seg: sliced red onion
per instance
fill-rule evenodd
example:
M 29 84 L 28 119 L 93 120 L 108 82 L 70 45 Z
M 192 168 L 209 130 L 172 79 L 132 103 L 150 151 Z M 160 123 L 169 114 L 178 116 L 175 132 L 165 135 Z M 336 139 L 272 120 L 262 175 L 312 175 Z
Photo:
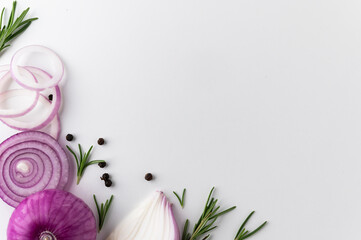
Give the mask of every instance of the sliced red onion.
M 53 89 L 53 99 L 50 103 L 47 98 L 48 97 L 42 96 L 40 97 L 35 107 L 29 112 L 19 117 L 11 118 L 1 118 L 0 120 L 4 123 L 10 127 L 20 131 L 33 130 L 39 130 L 47 126 L 54 118 L 56 116 L 61 105 L 61 92 L 59 86 L 55 86 Z M 27 67 L 25 68 L 35 75 L 37 79 L 50 79 L 50 75 L 44 71 L 40 69 L 32 67 Z M 40 114 L 37 110 L 41 109 Z M 33 91 L 31 92 L 38 93 Z
M 63 189 L 67 183 L 69 175 L 69 164 L 68 159 L 64 151 L 57 141 L 47 134 L 41 132 L 31 131 L 27 131 L 14 135 L 3 142 L 0 146 L 0 197 L 11 206 L 15 207 L 26 197 L 36 192 L 46 189 Z
M 58 55 L 50 49 L 43 46 L 36 45 L 32 45 L 23 48 L 17 51 L 14 55 L 11 61 L 10 66 L 10 70 L 13 77 L 20 85 L 27 89 L 41 91 L 47 88 L 51 88 L 56 86 L 61 80 L 63 76 L 64 72 L 64 67 L 62 62 Z M 33 80 L 36 76 L 33 75 L 31 71 L 24 71 L 21 67 L 23 66 L 30 66 L 39 68 L 43 69 L 52 76 L 46 81 L 41 81 L 37 82 Z M 39 54 L 43 55 L 43 61 L 46 60 L 47 64 L 46 69 L 44 66 L 34 65 L 35 61 L 36 63 L 34 56 Z M 32 58 L 32 64 L 26 61 Z
M 3 123 L 12 128 L 18 130 L 22 131 L 31 130 L 39 130 L 47 126 L 54 118 L 57 114 L 60 107 L 60 102 L 59 100 L 61 95 L 59 87 L 55 87 L 55 92 L 54 97 L 52 102 L 49 102 L 46 97 L 41 95 L 34 109 L 26 114 L 22 116 L 13 118 L 2 118 L 0 119 Z
M 0 117 L 5 118 L 10 118 L 22 116 L 31 111 L 35 107 L 37 102 L 39 98 L 39 93 L 31 90 L 23 89 L 9 89 L 9 87 L 13 81 L 13 80 L 9 71 L 7 71 L 8 65 L 0 66 L 0 77 L 1 75 L 0 82 Z M 16 106 L 13 106 L 14 102 Z
M 7 240 L 92 240 L 96 240 L 97 231 L 95 218 L 91 210 L 82 200 L 70 193 L 59 190 L 44 190 L 30 196 L 20 203 L 13 213 L 8 224 L 7 235 Z
M 0 67 L 0 92 L 3 93 L 11 89 L 25 89 L 21 86 L 12 78 L 10 70 L 10 65 L 3 65 L 1 66 Z M 23 70 L 27 71 L 29 71 L 24 68 L 22 68 Z M 17 86 L 15 88 L 11 87 L 13 86 Z M 34 79 L 34 81 L 37 81 L 37 79 Z
M 10 70 L 10 65 L 0 65 L 0 83 L 2 78 L 7 72 L 11 71 Z
M 10 69 L 10 65 L 8 64 L 4 64 L 6 65 L 0 65 L 0 72 L 9 71 Z
M 59 115 L 57 115 L 47 126 L 39 130 L 41 132 L 47 133 L 48 134 L 53 137 L 53 138 L 57 140 L 59 139 L 60 131 L 61 131 L 60 120 Z
M 20 117 L 30 112 L 36 105 L 39 99 L 39 93 L 34 91 L 23 89 L 15 89 L 13 90 L 9 90 L 0 94 L 0 117 L 5 118 L 13 118 Z M 13 107 L 7 108 L 8 103 L 6 102 L 13 98 L 18 99 L 24 98 L 24 97 L 28 100 L 26 101 L 22 101 L 20 102 L 24 102 L 21 107 Z
M 156 192 L 153 196 L 146 200 L 120 223 L 107 239 L 108 240 L 178 240 L 180 239 L 178 226 L 174 217 L 171 203 L 169 203 L 165 195 L 161 192 Z
M 36 106 L 38 99 L 34 99 L 35 101 L 32 106 L 28 107 L 25 112 L 21 113 L 22 118 L 15 119 L 15 121 L 26 119 L 32 122 L 33 126 L 25 125 L 26 129 L 20 129 L 17 122 L 12 127 L 18 130 L 36 130 L 41 127 L 32 128 L 37 122 L 32 121 L 35 117 L 35 119 L 40 117 L 39 116 L 48 114 L 54 115 L 53 112 L 59 109 L 61 103 L 59 103 L 60 99 L 56 93 L 57 88 L 52 88 L 54 89 L 49 89 L 43 92 L 47 95 L 52 94 L 53 98 L 54 106 L 45 96 L 41 96 L 43 104 L 38 104 L 38 108 L 45 104 L 49 109 L 51 104 L 54 108 L 47 113 L 47 109 L 40 109 L 40 115 L 39 111 L 35 111 L 27 115 L 26 114 L 30 112 Z M 39 92 L 23 89 L 12 90 L 8 90 L 13 81 L 10 72 L 8 71 L 9 65 L 5 66 L 0 66 L 0 92 L 5 92 L 0 95 L 0 97 L 7 94 L 6 98 L 10 98 L 14 95 L 14 101 L 23 99 L 26 100 L 28 99 L 33 100 L 29 97 L 26 98 L 27 94 L 39 95 Z M 60 132 L 60 120 L 57 114 L 45 127 L 44 125 L 50 120 L 51 116 L 43 122 L 40 122 L 43 127 L 38 131 L 44 132 L 50 135 L 56 139 L 58 139 Z M 26 71 L 32 71 L 37 78 L 35 79 L 36 81 L 40 80 L 49 79 L 49 75 L 45 72 L 39 69 L 32 67 L 24 67 L 24 69 L 30 69 Z M 21 101 L 25 107 L 31 103 L 30 101 Z M 13 115 L 9 115 L 3 116 L 0 113 L 0 118 L 1 117 L 5 118 L 14 117 Z M 6 72 L 4 76 L 1 78 L 2 71 Z M 16 108 L 8 108 L 12 111 L 16 111 Z M 6 122 L 10 121 L 9 125 L 13 124 L 11 120 L 5 120 Z M 0 107 L 1 107 L 1 99 L 0 101 Z M 44 102 L 46 100 L 48 104 Z M 0 112 L 2 109 L 0 108 Z

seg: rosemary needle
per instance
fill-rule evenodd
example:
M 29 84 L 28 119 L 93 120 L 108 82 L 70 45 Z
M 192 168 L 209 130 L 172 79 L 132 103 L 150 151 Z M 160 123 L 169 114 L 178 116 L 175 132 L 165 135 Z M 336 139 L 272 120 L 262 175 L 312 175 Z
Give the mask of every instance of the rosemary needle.
M 97 209 L 99 222 L 98 227 L 98 232 L 100 232 L 104 224 L 105 220 L 107 214 L 113 199 L 113 194 L 108 201 L 107 199 L 105 203 L 101 203 L 100 208 L 95 195 L 93 195 L 94 201 L 96 205 Z
M 186 190 L 184 187 L 183 191 L 182 196 L 181 198 L 174 190 L 173 192 L 174 194 L 177 198 L 182 208 L 184 208 L 184 203 Z
M 266 221 L 257 228 L 254 231 L 250 232 L 249 231 L 245 229 L 245 225 L 246 225 L 248 221 L 252 216 L 255 212 L 256 211 L 252 211 L 244 221 L 238 231 L 235 237 L 235 240 L 243 240 L 253 235 L 262 229 L 267 223 L 267 221 Z
M 30 8 L 28 8 L 21 13 L 19 17 L 15 19 L 15 15 L 17 2 L 15 0 L 13 3 L 11 12 L 8 21 L 8 23 L 3 25 L 3 19 L 5 23 L 5 19 L 4 18 L 5 8 L 2 9 L 0 17 L 0 52 L 10 46 L 9 42 L 18 36 L 22 33 L 30 26 L 32 22 L 38 19 L 39 18 L 32 18 L 24 20 L 24 19 L 28 12 Z
M 76 154 L 68 145 L 66 146 L 69 151 L 71 152 L 75 159 L 77 167 L 77 183 L 78 185 L 84 173 L 84 171 L 87 167 L 91 165 L 101 163 L 106 161 L 102 160 L 97 160 L 89 161 L 90 154 L 93 148 L 93 146 L 92 145 L 88 151 L 83 153 L 82 149 L 80 144 L 78 144 L 79 152 L 79 159 Z
M 201 240 L 205 240 L 210 238 L 210 232 L 217 227 L 214 223 L 216 222 L 217 218 L 237 208 L 234 206 L 223 211 L 219 212 L 220 206 L 216 204 L 218 203 L 218 199 L 213 198 L 212 195 L 215 188 L 213 187 L 210 192 L 207 201 L 205 205 L 204 210 L 197 223 L 195 224 L 192 232 L 188 233 L 189 220 L 187 219 L 184 227 L 182 236 L 182 240 L 197 240 L 201 237 L 205 235 Z

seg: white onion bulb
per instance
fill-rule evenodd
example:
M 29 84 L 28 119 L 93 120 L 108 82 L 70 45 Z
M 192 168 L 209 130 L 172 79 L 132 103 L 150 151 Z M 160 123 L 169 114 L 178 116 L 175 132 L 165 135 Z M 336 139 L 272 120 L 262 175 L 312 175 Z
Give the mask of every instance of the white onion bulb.
M 179 240 L 179 230 L 173 214 L 171 202 L 169 203 L 165 195 L 161 192 L 157 191 L 152 196 L 147 199 L 137 208 L 126 217 L 111 234 L 106 240 Z

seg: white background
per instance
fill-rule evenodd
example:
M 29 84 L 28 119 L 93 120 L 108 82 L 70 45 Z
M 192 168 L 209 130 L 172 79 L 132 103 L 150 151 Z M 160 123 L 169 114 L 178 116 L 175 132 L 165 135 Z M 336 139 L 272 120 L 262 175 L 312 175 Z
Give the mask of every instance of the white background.
M 155 189 L 163 189 L 173 203 L 181 227 L 187 217 L 194 221 L 199 215 L 210 187 L 217 186 L 216 194 L 225 208 L 236 204 L 238 209 L 222 219 L 213 239 L 223 240 L 232 239 L 243 218 L 253 209 L 256 213 L 250 224 L 251 229 L 264 220 L 269 220 L 269 225 L 254 240 L 360 239 L 361 189 L 361 2 L 357 0 L 305 0 L 301 1 L 279 0 L 181 0 L 116 0 L 106 1 L 84 0 L 38 0 L 19 2 L 20 9 L 31 6 L 30 16 L 40 17 L 0 58 L 0 64 L 6 64 L 17 49 L 29 44 L 42 44 L 55 50 L 65 62 L 67 75 L 63 85 L 64 104 L 61 116 L 63 129 L 61 139 L 63 146 L 65 133 L 72 133 L 77 137 L 72 146 L 79 142 L 85 147 L 95 144 L 98 137 L 103 137 L 108 141 L 104 147 L 96 146 L 93 158 L 104 158 L 110 165 L 105 170 L 110 173 L 115 184 L 111 189 L 105 188 L 98 177 L 105 171 L 95 166 L 88 168 L 79 186 L 72 181 L 70 191 L 81 197 L 94 209 L 92 193 L 104 200 L 114 193 L 115 201 L 105 227 L 99 239 L 103 239 L 130 210 Z M 0 201 L 0 239 L 6 239 L 6 228 L 12 209 Z M 185 209 L 181 210 L 171 191 L 181 191 L 185 186 L 188 190 Z M 15 133 L 1 124 L 1 140 Z M 145 172 L 152 172 L 156 177 L 155 181 L 147 182 L 143 179 Z M 5 5 L 10 6 L 11 1 L 7 0 Z

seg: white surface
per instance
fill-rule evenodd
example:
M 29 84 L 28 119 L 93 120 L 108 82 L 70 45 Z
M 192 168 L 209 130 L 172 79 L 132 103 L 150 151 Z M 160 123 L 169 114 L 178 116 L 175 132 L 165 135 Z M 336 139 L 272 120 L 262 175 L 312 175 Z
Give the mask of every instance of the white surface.
M 156 188 L 162 188 L 175 204 L 175 210 L 181 226 L 187 216 L 194 221 L 199 214 L 208 192 L 213 185 L 217 187 L 217 195 L 224 206 L 238 205 L 236 211 L 222 219 L 219 229 L 214 232 L 214 239 L 232 239 L 243 218 L 253 209 L 258 210 L 249 226 L 254 226 L 264 220 L 271 222 L 254 240 L 359 239 L 360 234 L 359 221 L 361 214 L 361 69 L 361 2 L 354 0 L 291 1 L 287 0 L 237 0 L 221 1 L 205 0 L 101 1 L 39 0 L 19 2 L 21 7 L 31 6 L 30 15 L 41 17 L 13 45 L 0 59 L 1 64 L 8 63 L 12 54 L 20 47 L 30 44 L 43 44 L 59 52 L 66 65 L 67 75 L 63 90 L 65 102 L 61 117 L 63 128 L 61 139 L 69 132 L 75 134 L 76 140 L 85 146 L 94 145 L 98 137 L 103 137 L 109 142 L 103 147 L 95 146 L 94 158 L 104 158 L 111 164 L 107 169 L 115 183 L 114 188 L 106 189 L 98 178 L 104 171 L 97 167 L 89 168 L 79 186 L 72 185 L 71 191 L 80 196 L 94 209 L 91 196 L 94 192 L 102 201 L 113 193 L 116 198 L 107 223 L 99 239 L 103 239 L 126 213 Z M 0 239 L 5 239 L 6 228 L 12 209 L 0 201 Z M 171 194 L 172 190 L 181 191 L 185 186 L 188 190 L 185 210 L 181 210 Z M 145 172 L 153 172 L 157 179 L 150 183 L 143 180 Z M 2 139 L 10 135 L 11 131 L 1 125 L 0 130 Z

